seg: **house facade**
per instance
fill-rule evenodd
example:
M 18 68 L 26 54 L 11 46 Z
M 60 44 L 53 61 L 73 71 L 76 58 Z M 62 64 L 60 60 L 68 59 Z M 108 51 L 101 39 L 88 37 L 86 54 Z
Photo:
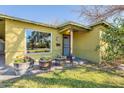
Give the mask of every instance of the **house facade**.
M 54 26 L 40 23 L 27 20 L 0 14 L 0 48 L 1 46 L 0 54 L 1 52 L 0 57 L 1 55 L 3 56 L 5 60 L 4 63 L 8 65 L 8 64 L 12 63 L 17 56 L 25 56 L 23 55 L 29 56 L 37 60 L 42 57 L 47 56 L 53 58 L 57 57 L 59 55 L 68 56 L 71 54 L 75 56 L 80 58 L 89 60 L 93 62 L 100 62 L 100 51 L 96 51 L 96 46 L 99 45 L 100 41 L 100 33 L 109 25 L 105 22 L 101 22 L 94 24 L 90 26 L 84 26 L 81 24 L 73 22 L 67 22 L 57 26 Z

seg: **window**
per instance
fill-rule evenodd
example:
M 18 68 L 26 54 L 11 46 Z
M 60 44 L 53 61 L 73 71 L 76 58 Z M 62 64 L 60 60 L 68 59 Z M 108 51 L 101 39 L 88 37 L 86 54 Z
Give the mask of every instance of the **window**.
M 51 36 L 52 38 L 51 33 L 43 32 L 35 31 L 30 29 L 26 29 L 25 33 L 26 35 L 26 52 L 29 53 L 46 53 L 51 52 Z

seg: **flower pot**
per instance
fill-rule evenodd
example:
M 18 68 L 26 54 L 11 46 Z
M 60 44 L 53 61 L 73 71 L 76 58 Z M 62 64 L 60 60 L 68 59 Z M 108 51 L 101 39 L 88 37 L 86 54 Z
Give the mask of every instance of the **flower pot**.
M 40 70 L 41 69 L 50 69 L 51 67 L 51 63 L 53 62 L 49 61 L 40 60 L 39 63 Z
M 54 63 L 55 66 L 60 66 L 60 63 Z
M 27 73 L 25 72 L 28 72 L 30 67 L 34 64 L 30 62 L 26 62 L 24 63 L 14 63 L 14 67 L 16 75 L 23 75 Z

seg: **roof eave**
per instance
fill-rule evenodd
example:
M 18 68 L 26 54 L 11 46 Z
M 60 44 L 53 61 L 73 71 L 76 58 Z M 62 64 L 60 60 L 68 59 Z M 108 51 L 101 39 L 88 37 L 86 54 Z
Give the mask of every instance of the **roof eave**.
M 10 16 L 6 15 L 0 14 L 0 18 L 8 19 L 13 20 L 24 22 L 30 23 L 33 24 L 40 25 L 46 27 L 52 28 L 56 29 L 58 27 L 50 25 L 38 22 L 33 21 L 20 18 Z
M 75 24 L 72 24 L 70 23 L 68 24 L 57 26 L 58 29 L 61 29 L 67 26 L 74 26 L 84 29 L 89 30 L 91 28 L 88 27 Z
M 89 26 L 89 28 L 95 27 L 95 26 L 103 24 L 108 27 L 113 27 L 111 24 L 105 21 L 100 21 L 102 22 L 96 22 L 96 23 Z

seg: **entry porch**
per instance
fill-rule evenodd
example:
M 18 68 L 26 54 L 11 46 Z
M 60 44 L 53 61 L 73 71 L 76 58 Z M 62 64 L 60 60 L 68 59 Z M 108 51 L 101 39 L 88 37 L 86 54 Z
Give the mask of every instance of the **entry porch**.
M 63 41 L 62 48 L 62 55 L 65 56 L 69 56 L 73 55 L 78 57 L 79 56 L 77 52 L 77 49 L 81 47 L 79 46 L 77 46 L 76 43 L 82 43 L 80 39 L 76 37 L 78 37 L 78 34 L 83 34 L 84 32 L 84 34 L 88 32 L 89 30 L 90 29 L 84 26 L 84 27 L 83 29 L 81 24 L 77 24 L 76 22 L 76 24 L 72 22 L 70 22 L 66 24 L 63 24 L 63 26 L 59 26 L 62 28 L 58 28 L 61 30 L 59 31 L 62 35 L 63 37 L 62 41 L 63 39 L 62 43 Z

